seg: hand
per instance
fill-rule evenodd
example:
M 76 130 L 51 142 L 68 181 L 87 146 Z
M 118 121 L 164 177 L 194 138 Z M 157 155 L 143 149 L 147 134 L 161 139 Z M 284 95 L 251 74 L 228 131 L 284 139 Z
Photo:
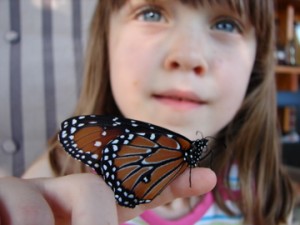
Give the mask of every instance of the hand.
M 38 225 L 42 224 L 46 225 L 63 224 L 83 225 L 87 224 L 94 225 L 119 224 L 140 215 L 144 211 L 168 203 L 176 198 L 201 195 L 211 190 L 216 185 L 216 176 L 210 169 L 202 168 L 196 168 L 192 170 L 192 187 L 190 187 L 189 180 L 189 169 L 173 182 L 158 196 L 149 204 L 139 205 L 133 209 L 122 207 L 115 203 L 113 192 L 99 176 L 92 174 L 77 174 L 56 178 L 32 179 L 25 180 L 11 177 L 0 179 L 0 224 L 23 225 Z

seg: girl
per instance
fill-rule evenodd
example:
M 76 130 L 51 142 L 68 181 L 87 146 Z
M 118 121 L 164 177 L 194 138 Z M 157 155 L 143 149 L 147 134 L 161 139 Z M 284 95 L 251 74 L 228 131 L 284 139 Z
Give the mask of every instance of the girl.
M 273 52 L 274 48 L 274 17 L 273 0 L 226 0 L 220 1 L 192 0 L 188 1 L 152 0 L 117 0 L 113 1 L 99 1 L 92 21 L 85 74 L 85 80 L 77 107 L 74 114 L 112 114 L 149 122 L 165 127 L 193 139 L 197 138 L 196 132 L 200 130 L 205 136 L 214 136 L 226 143 L 227 148 L 215 153 L 212 166 L 218 177 L 218 184 L 212 192 L 201 198 L 197 196 L 189 198 L 177 199 L 166 205 L 145 213 L 127 224 L 173 224 L 189 224 L 219 223 L 226 224 L 285 224 L 292 208 L 292 195 L 291 184 L 281 165 L 279 136 L 276 120 L 276 101 L 275 97 Z M 27 172 L 26 177 L 40 176 L 43 169 L 43 175 L 63 175 L 88 171 L 84 166 L 67 159 L 66 154 L 61 150 L 55 135 L 49 152 Z

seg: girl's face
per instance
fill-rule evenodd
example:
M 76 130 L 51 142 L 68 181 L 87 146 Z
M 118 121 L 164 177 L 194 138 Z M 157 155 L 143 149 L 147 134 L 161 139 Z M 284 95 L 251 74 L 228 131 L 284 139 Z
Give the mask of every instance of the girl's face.
M 244 98 L 255 58 L 256 50 L 255 30 L 247 18 L 238 14 L 225 5 L 204 3 L 203 5 L 194 6 L 177 1 L 165 0 L 150 1 L 142 0 L 128 0 L 120 10 L 113 13 L 110 19 L 109 42 L 109 53 L 111 84 L 114 98 L 120 110 L 124 116 L 149 122 L 165 127 L 180 133 L 192 139 L 199 138 L 198 131 L 205 136 L 214 135 L 229 123 L 233 118 L 241 105 Z

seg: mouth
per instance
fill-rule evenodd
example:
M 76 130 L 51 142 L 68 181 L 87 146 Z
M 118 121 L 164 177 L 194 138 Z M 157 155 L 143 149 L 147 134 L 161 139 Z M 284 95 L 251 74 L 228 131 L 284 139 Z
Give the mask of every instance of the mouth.
M 198 97 L 195 93 L 188 91 L 169 90 L 169 91 L 164 92 L 156 94 L 153 95 L 154 99 L 163 104 L 177 109 L 185 110 L 190 109 L 194 109 L 198 107 L 207 103 Z

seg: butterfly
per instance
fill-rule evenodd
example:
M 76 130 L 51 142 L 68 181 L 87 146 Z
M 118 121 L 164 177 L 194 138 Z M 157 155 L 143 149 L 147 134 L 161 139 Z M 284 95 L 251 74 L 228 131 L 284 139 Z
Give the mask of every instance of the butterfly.
M 62 122 L 59 134 L 59 139 L 65 151 L 73 157 L 94 169 L 97 174 L 101 175 L 106 183 L 113 190 L 115 198 L 119 205 L 132 208 L 139 204 L 149 203 L 165 189 L 171 182 L 188 168 L 193 168 L 198 166 L 199 162 L 208 156 L 211 152 L 208 146 L 208 138 L 203 138 L 192 141 L 185 137 L 170 130 L 148 123 L 140 121 L 118 117 L 108 116 L 87 115 L 73 117 Z

